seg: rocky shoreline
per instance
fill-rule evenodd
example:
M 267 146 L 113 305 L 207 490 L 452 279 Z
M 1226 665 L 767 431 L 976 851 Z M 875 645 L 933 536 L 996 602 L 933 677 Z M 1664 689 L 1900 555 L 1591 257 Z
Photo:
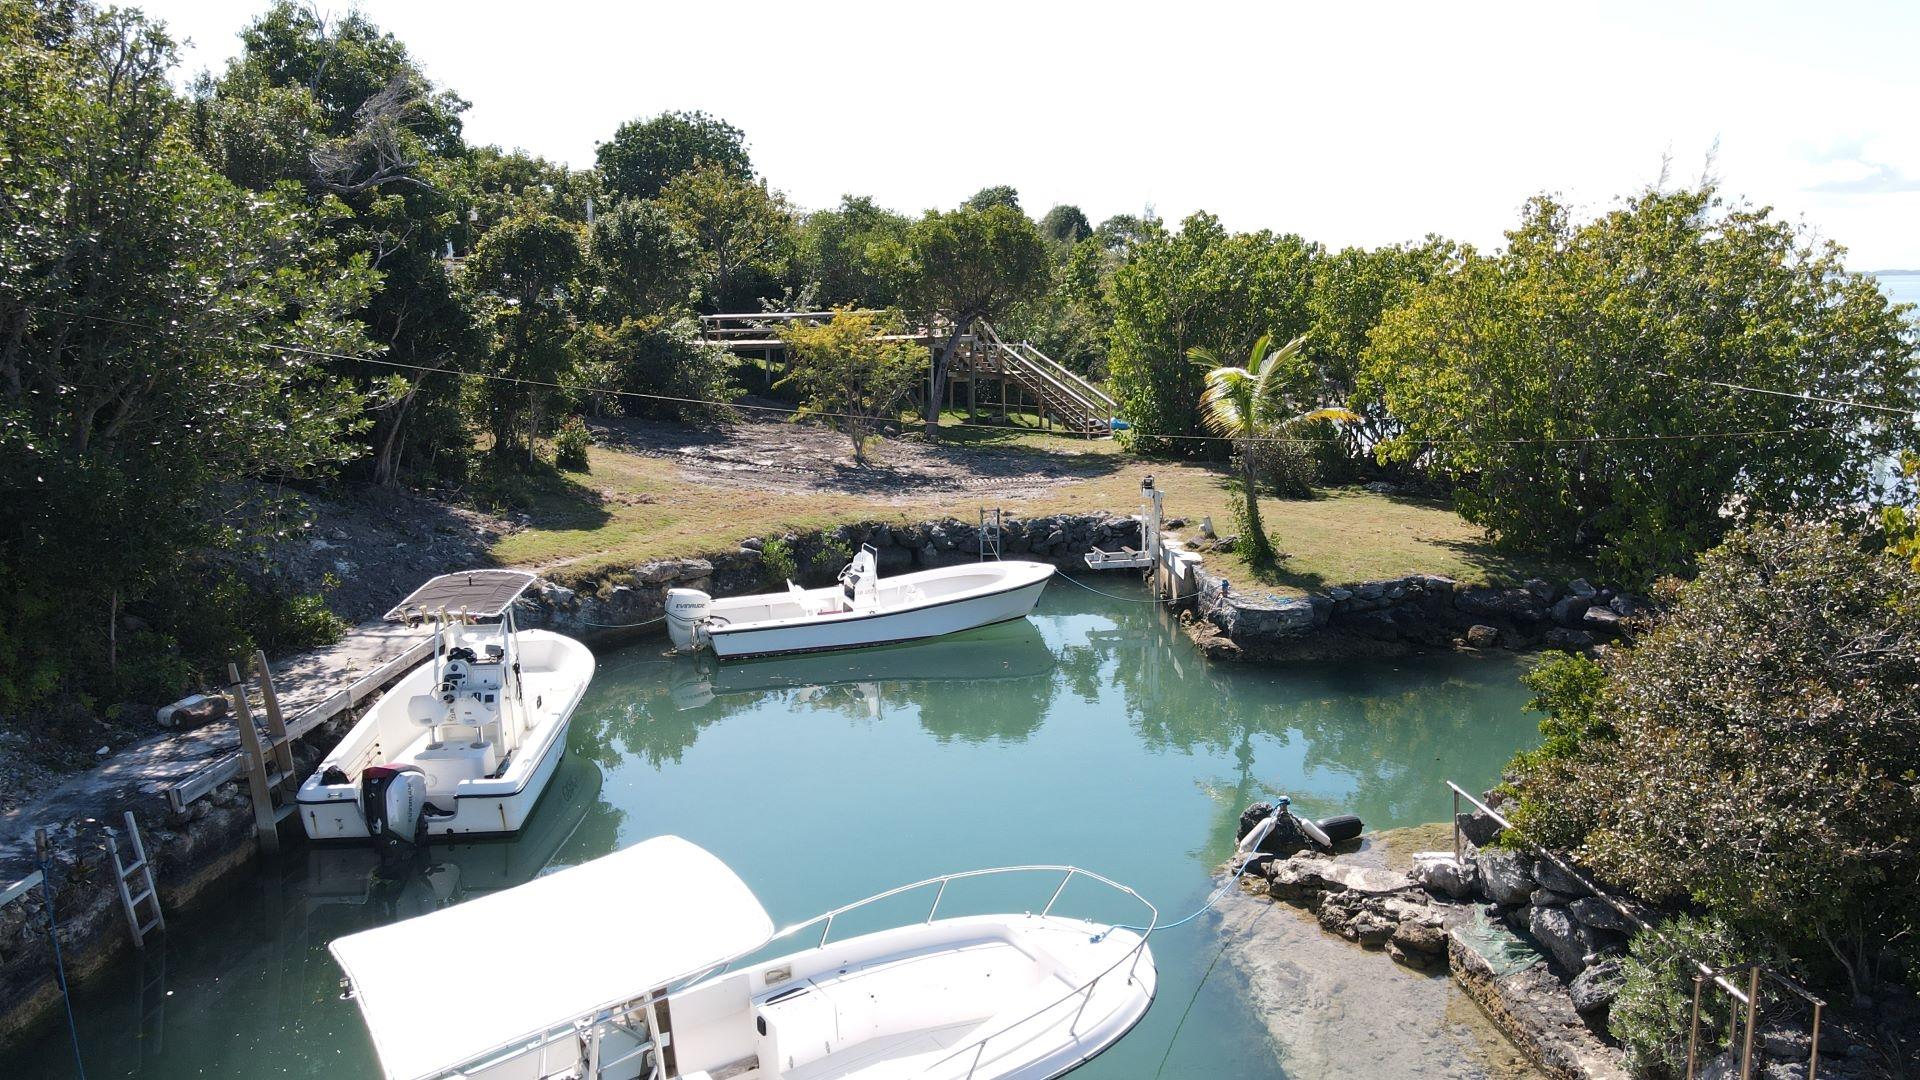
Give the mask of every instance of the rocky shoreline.
M 1556 1080 L 1623 1080 L 1631 1074 L 1617 1040 L 1607 1030 L 1608 1013 L 1623 981 L 1621 961 L 1629 938 L 1662 917 L 1655 909 L 1611 893 L 1597 892 L 1559 860 L 1499 846 L 1504 829 L 1491 817 L 1477 812 L 1459 817 L 1463 858 L 1449 850 L 1414 852 L 1404 870 L 1387 868 L 1346 854 L 1315 853 L 1284 841 L 1263 843 L 1241 879 L 1241 893 L 1287 904 L 1310 914 L 1325 932 L 1421 972 L 1446 972 L 1540 1073 Z M 1803 1019 L 1765 1014 L 1756 1052 L 1755 1077 L 1805 1076 L 1811 1042 Z M 1842 1078 L 1894 1076 L 1874 1067 L 1868 1047 L 1832 1015 L 1822 1029 L 1820 1076 Z M 1733 1052 L 1715 1045 L 1703 1049 L 1701 1077 L 1738 1076 Z M 1257 802 L 1242 814 L 1237 840 L 1270 814 L 1271 805 Z M 1415 831 L 1428 844 L 1451 841 L 1452 831 L 1445 825 Z M 1394 842 L 1390 833 L 1366 838 L 1372 845 Z
M 1561 585 L 1535 578 L 1517 586 L 1464 586 L 1448 577 L 1422 574 L 1335 586 L 1302 597 L 1236 589 L 1228 579 L 1200 568 L 1194 616 L 1185 623 L 1191 636 L 1211 660 L 1274 662 L 1402 655 L 1432 648 L 1548 648 L 1584 652 L 1631 637 L 1631 617 L 1647 608 L 1646 600 L 1576 578 Z

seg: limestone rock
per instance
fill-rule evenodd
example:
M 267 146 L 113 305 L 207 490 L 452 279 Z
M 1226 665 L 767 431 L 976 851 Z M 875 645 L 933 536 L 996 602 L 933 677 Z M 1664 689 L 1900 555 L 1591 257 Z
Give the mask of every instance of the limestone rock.
M 1585 968 L 1586 944 L 1581 938 L 1578 926 L 1564 908 L 1550 907 L 1532 907 L 1527 922 L 1528 933 L 1547 949 L 1564 970 L 1577 974 Z
M 1455 606 L 1460 610 L 1473 615 L 1502 617 L 1522 622 L 1543 622 L 1549 614 L 1548 606 L 1532 593 L 1523 588 L 1503 588 L 1476 586 L 1458 590 L 1455 595 Z
M 1576 878 L 1548 859 L 1541 858 L 1534 860 L 1531 866 L 1532 877 L 1541 887 L 1571 898 L 1589 895 L 1589 890 Z
M 1391 936 L 1391 941 L 1405 951 L 1436 957 L 1444 953 L 1446 949 L 1446 934 L 1437 927 L 1428 925 L 1418 920 L 1410 919 L 1398 923 Z
M 1537 887 L 1520 856 L 1509 851 L 1480 851 L 1475 857 L 1477 874 L 1483 888 L 1491 900 L 1503 905 L 1525 904 Z
M 1584 628 L 1610 635 L 1617 635 L 1624 630 L 1624 619 L 1610 608 L 1598 606 L 1591 606 L 1586 609 L 1581 621 Z
M 1626 934 L 1632 934 L 1637 928 L 1633 922 L 1598 897 L 1582 897 L 1569 904 L 1569 913 L 1584 926 Z
M 1505 829 L 1491 816 L 1476 809 L 1469 809 L 1469 811 L 1456 815 L 1456 825 L 1467 842 L 1477 848 L 1493 844 Z
M 1558 589 L 1549 582 L 1543 579 L 1535 578 L 1522 583 L 1524 588 L 1543 604 L 1551 604 L 1558 594 Z
M 1590 966 L 1573 979 L 1568 988 L 1575 1010 L 1585 1017 L 1598 1018 L 1602 1023 L 1624 979 L 1621 962 L 1616 959 L 1609 959 Z
M 1576 578 L 1567 583 L 1567 592 L 1575 597 L 1582 599 L 1590 599 L 1596 595 L 1598 590 L 1584 578 Z
M 1494 647 L 1498 643 L 1499 633 L 1498 628 L 1485 624 L 1475 624 L 1466 631 L 1466 641 L 1473 647 L 1483 649 Z
M 1413 855 L 1412 879 L 1430 890 L 1457 900 L 1467 899 L 1472 895 L 1475 882 L 1475 867 L 1471 861 L 1456 860 L 1452 852 L 1420 852 Z

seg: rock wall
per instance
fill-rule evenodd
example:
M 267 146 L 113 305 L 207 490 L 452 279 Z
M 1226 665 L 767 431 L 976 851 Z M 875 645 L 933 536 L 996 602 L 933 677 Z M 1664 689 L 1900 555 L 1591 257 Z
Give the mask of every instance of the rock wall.
M 658 631 L 668 588 L 688 587 L 723 596 L 784 588 L 784 573 L 767 565 L 768 538 L 748 537 L 733 551 L 699 557 L 653 560 L 629 567 L 608 569 L 587 580 L 561 584 L 548 582 L 522 600 L 517 616 L 521 626 L 546 628 L 597 643 Z M 977 561 L 980 556 L 980 538 L 976 523 L 945 519 L 915 523 L 863 522 L 823 531 L 779 536 L 793 564 L 793 578 L 803 584 L 827 584 L 862 544 L 874 545 L 883 575 Z M 1008 518 L 1002 525 L 1001 555 L 1050 563 L 1065 569 L 1084 567 L 1082 557 L 1095 547 L 1139 546 L 1139 523 L 1130 518 L 1100 513 Z
M 1578 579 L 1559 585 L 1537 578 L 1518 586 L 1463 586 L 1442 575 L 1416 575 L 1333 587 L 1303 596 L 1238 590 L 1227 579 L 1201 569 L 1194 618 L 1187 621 L 1188 631 L 1211 659 L 1264 661 L 1319 660 L 1366 656 L 1392 656 L 1435 647 L 1523 648 L 1548 647 L 1581 652 L 1630 635 L 1629 617 L 1646 607 L 1643 600 Z

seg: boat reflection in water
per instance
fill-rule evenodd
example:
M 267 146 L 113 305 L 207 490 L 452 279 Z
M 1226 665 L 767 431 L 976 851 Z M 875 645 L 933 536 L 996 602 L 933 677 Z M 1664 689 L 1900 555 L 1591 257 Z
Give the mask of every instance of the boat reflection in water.
M 377 918 L 352 920 L 371 923 L 422 914 L 467 899 L 515 886 L 536 877 L 556 864 L 571 840 L 591 832 L 587 845 L 566 850 L 567 862 L 581 862 L 610 850 L 618 816 L 599 803 L 603 774 L 594 762 L 570 753 L 561 760 L 540 803 L 516 838 L 447 843 L 435 841 L 399 873 L 382 874 L 379 851 L 364 845 L 309 845 L 306 851 L 306 872 L 300 892 L 311 914 L 329 906 L 369 907 Z M 590 816 L 605 819 L 588 828 Z
M 1015 621 L 954 635 L 934 641 L 832 654 L 775 657 L 721 664 L 701 655 L 677 658 L 667 683 L 673 707 L 683 711 L 704 708 L 719 698 L 757 697 L 792 690 L 797 704 L 812 704 L 834 699 L 838 690 L 867 703 L 876 717 L 883 697 L 922 698 L 912 688 L 925 684 L 963 681 L 984 683 L 1048 679 L 1054 670 L 1054 655 L 1031 622 Z

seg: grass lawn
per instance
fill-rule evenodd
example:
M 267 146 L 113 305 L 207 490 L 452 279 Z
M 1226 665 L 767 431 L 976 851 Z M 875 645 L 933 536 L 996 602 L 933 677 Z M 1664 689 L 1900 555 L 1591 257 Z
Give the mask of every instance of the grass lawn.
M 944 493 L 892 498 L 833 492 L 780 492 L 691 482 L 674 461 L 596 445 L 589 451 L 591 473 L 541 475 L 521 482 L 510 501 L 533 520 L 527 527 L 502 538 L 491 551 L 502 564 L 536 567 L 562 579 L 584 578 L 608 566 L 626 566 L 652 558 L 730 551 L 747 536 L 819 529 L 858 520 L 916 521 L 945 516 L 972 521 L 982 504 L 981 497 Z M 1414 573 L 1438 573 L 1466 582 L 1510 581 L 1542 573 L 1568 574 L 1572 571 L 1497 551 L 1481 531 L 1438 502 L 1333 488 L 1312 500 L 1262 499 L 1265 521 L 1287 559 L 1262 579 L 1233 554 L 1210 554 L 1207 565 L 1244 588 L 1260 582 L 1282 593 Z M 987 500 L 1016 515 L 1103 509 L 1126 515 L 1140 509 L 1139 482 L 1150 473 L 1163 493 L 1166 515 L 1189 520 L 1185 535 L 1196 538 L 1198 521 L 1209 515 L 1222 533 L 1232 532 L 1231 494 L 1219 469 L 1203 465 L 1131 458 L 1112 440 L 1086 441 L 1022 429 L 963 428 L 943 432 L 944 442 L 1033 455 L 1097 455 L 1105 467 L 1024 498 Z

